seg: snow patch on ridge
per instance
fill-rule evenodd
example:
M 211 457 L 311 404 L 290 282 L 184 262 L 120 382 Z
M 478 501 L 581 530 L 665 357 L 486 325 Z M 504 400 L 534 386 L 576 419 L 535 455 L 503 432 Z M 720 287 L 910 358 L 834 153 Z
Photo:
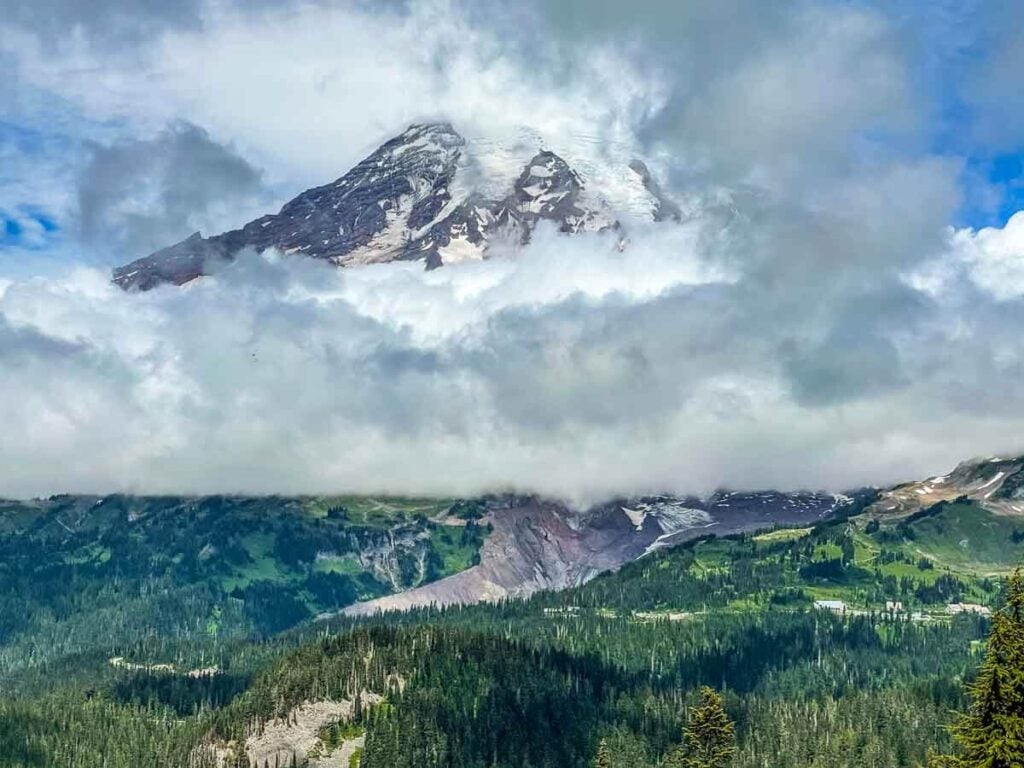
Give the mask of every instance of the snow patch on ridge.
M 706 510 L 691 507 L 674 500 L 665 499 L 648 502 L 640 502 L 630 507 L 622 507 L 623 511 L 634 525 L 637 531 L 642 530 L 644 523 L 648 517 L 654 518 L 663 532 L 647 547 L 645 554 L 649 553 L 668 545 L 668 541 L 679 532 L 696 528 L 709 527 L 716 524 L 713 518 Z

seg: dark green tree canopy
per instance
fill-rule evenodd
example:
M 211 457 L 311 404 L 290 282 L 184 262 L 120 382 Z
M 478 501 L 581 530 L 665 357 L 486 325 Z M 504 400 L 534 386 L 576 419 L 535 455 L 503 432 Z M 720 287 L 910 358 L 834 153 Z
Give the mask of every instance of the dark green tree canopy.
M 932 768 L 1018 768 L 1024 765 L 1024 581 L 1018 568 L 1008 581 L 1006 606 L 994 616 L 987 644 L 986 656 L 978 675 L 968 689 L 972 702 L 968 712 L 962 716 L 952 730 L 959 750 L 953 755 L 933 758 Z

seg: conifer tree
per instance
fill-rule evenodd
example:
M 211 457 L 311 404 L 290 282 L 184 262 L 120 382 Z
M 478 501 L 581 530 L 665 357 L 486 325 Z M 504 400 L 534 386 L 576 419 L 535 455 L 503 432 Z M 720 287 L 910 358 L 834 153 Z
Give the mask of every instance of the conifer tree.
M 691 711 L 689 721 L 684 730 L 684 739 L 690 767 L 694 768 L 725 768 L 731 764 L 736 754 L 736 746 L 735 725 L 729 718 L 724 708 L 722 697 L 710 687 L 705 686 L 700 689 L 700 700 L 697 706 Z
M 597 753 L 594 764 L 595 768 L 611 768 L 611 758 L 606 739 L 602 738 L 599 743 Z
M 736 746 L 735 727 L 725 711 L 721 696 L 709 687 L 705 686 L 700 689 L 698 703 L 690 712 L 688 720 L 683 727 L 683 745 L 677 745 L 670 750 L 660 764 L 660 768 L 726 768 L 731 765 L 737 751 Z
M 988 639 L 985 659 L 977 677 L 968 690 L 973 701 L 970 708 L 953 727 L 953 735 L 959 749 L 956 755 L 932 758 L 931 768 L 1016 768 L 1024 764 L 1024 582 L 1019 569 L 1012 574 L 1008 584 L 1006 606 L 994 616 Z

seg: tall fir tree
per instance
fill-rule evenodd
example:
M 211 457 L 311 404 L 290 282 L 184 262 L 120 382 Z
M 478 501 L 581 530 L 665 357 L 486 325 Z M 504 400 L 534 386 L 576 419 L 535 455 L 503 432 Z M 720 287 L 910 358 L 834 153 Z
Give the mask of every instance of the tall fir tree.
M 691 711 L 689 721 L 684 730 L 684 742 L 693 768 L 726 768 L 732 763 L 737 751 L 736 745 L 735 726 L 726 713 L 722 698 L 718 693 L 709 687 L 705 686 L 700 689 L 698 705 Z
M 595 768 L 611 768 L 611 758 L 606 739 L 602 738 L 599 742 L 598 748 L 594 764 Z
M 700 689 L 698 703 L 690 712 L 688 720 L 683 729 L 684 745 L 671 748 L 661 764 L 661 768 L 726 768 L 731 765 L 737 753 L 735 727 L 725 710 L 722 697 L 710 687 L 705 686 Z
M 1006 606 L 994 616 L 988 639 L 985 659 L 976 679 L 969 687 L 972 705 L 953 727 L 953 735 L 959 749 L 955 755 L 932 758 L 929 768 L 1019 768 L 1024 765 L 1024 580 L 1019 569 L 1012 574 L 1008 584 Z

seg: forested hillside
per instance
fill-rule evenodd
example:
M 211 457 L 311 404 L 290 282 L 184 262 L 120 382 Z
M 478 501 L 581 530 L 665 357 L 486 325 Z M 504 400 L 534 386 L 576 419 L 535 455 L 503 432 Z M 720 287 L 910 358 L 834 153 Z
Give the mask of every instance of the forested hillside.
M 129 656 L 137 645 L 142 656 L 187 669 L 210 666 L 234 643 L 271 637 L 323 612 L 335 611 L 352 603 L 425 583 L 467 568 L 473 562 L 487 533 L 476 506 L 439 500 L 353 498 L 60 496 L 32 502 L 0 502 L 0 681 L 12 686 L 20 678 L 70 666 L 73 673 L 85 664 L 106 663 L 110 657 Z
M 492 605 L 426 610 L 362 620 L 302 621 L 284 634 L 245 634 L 247 599 L 206 586 L 225 626 L 211 633 L 205 611 L 185 633 L 149 631 L 121 640 L 115 662 L 100 652 L 56 657 L 42 642 L 32 648 L 14 631 L 5 647 L 5 689 L 13 693 L 0 706 L 0 751 L 7 766 L 261 765 L 287 764 L 336 765 L 341 755 L 364 768 L 430 766 L 468 767 L 591 766 L 603 741 L 605 759 L 618 768 L 655 768 L 682 740 L 682 728 L 702 684 L 723 692 L 726 711 L 736 724 L 736 767 L 912 766 L 923 764 L 928 750 L 948 751 L 951 713 L 967 704 L 962 684 L 976 673 L 990 619 L 977 611 L 1002 604 L 1002 578 L 1018 561 L 1022 536 L 1014 517 L 994 515 L 967 501 L 943 503 L 903 518 L 864 514 L 807 528 L 696 542 L 656 553 L 578 588 Z M 160 602 L 127 590 L 107 592 L 111 611 Z M 16 612 L 18 599 L 36 592 L 7 591 L 4 597 Z M 316 702 L 335 719 L 308 720 Z M 117 541 L 94 533 L 96 540 L 115 551 Z M 949 604 L 979 606 L 951 615 Z M 102 610 L 94 619 L 96 634 L 104 633 Z M 84 614 L 65 626 L 92 626 Z

